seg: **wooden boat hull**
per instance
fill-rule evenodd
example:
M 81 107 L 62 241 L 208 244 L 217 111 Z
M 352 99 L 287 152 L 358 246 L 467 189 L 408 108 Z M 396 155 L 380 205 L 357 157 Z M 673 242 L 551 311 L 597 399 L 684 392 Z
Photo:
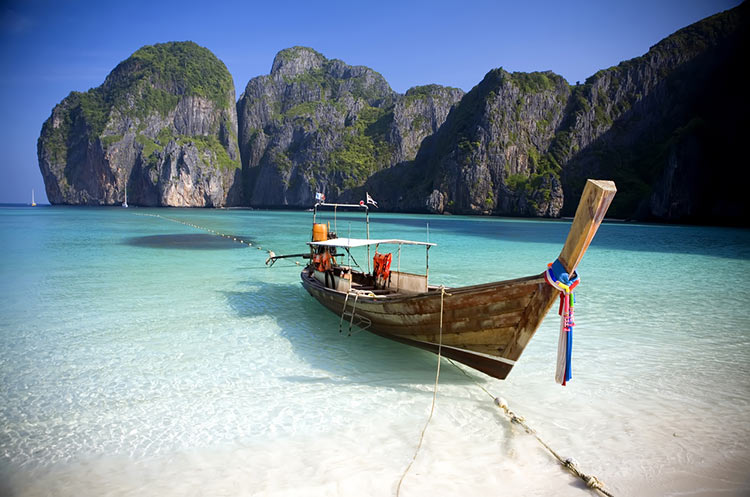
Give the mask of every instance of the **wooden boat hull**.
M 353 312 L 355 323 L 361 323 L 367 331 L 410 345 L 436 352 L 442 342 L 442 354 L 492 376 L 502 379 L 506 377 L 557 297 L 557 292 L 546 283 L 542 274 L 535 276 L 499 282 L 456 288 L 446 288 L 442 300 L 442 338 L 440 333 L 441 303 L 441 290 L 436 288 L 422 294 L 389 296 L 357 296 L 327 288 L 306 270 L 301 275 L 302 283 L 308 293 L 330 310 L 340 316 L 345 314 L 347 327 Z

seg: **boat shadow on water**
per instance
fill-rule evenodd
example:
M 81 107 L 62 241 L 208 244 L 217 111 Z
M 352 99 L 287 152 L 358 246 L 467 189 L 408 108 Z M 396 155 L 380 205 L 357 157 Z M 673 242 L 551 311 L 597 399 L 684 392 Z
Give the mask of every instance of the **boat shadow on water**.
M 223 292 L 229 306 L 242 318 L 272 317 L 279 329 L 278 334 L 289 342 L 295 355 L 309 366 L 329 373 L 330 377 L 295 375 L 285 377 L 286 381 L 312 383 L 357 383 L 406 388 L 411 385 L 429 385 L 434 383 L 437 363 L 434 354 L 376 336 L 354 325 L 349 336 L 349 320 L 344 319 L 339 333 L 340 318 L 324 308 L 305 292 L 300 284 L 284 284 L 254 281 L 247 281 L 252 290 Z M 440 375 L 440 384 L 465 384 L 483 380 L 484 376 L 468 370 L 469 377 L 456 369 L 443 358 Z

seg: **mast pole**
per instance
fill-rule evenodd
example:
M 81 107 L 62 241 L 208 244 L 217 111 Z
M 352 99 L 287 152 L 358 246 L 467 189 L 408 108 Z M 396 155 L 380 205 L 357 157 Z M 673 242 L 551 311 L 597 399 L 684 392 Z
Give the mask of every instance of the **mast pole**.
M 397 283 L 397 289 L 400 289 L 400 267 L 401 253 L 402 245 L 400 242 L 398 245 L 398 251 L 397 272 L 398 276 Z
M 426 279 L 427 281 L 426 282 L 428 285 L 429 275 L 429 251 L 430 245 L 426 245 L 426 269 L 425 273 Z
M 366 212 L 366 232 L 367 240 L 371 239 L 370 238 L 369 217 L 369 208 L 366 204 L 365 206 Z M 367 271 L 369 274 L 370 270 L 370 246 L 368 243 L 367 248 Z

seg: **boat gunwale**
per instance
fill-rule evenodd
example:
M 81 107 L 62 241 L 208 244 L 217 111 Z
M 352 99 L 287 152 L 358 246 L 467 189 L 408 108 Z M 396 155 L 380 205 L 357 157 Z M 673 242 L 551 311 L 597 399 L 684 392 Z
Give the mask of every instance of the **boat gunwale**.
M 470 293 L 480 293 L 508 286 L 530 284 L 545 283 L 544 276 L 544 272 L 540 274 L 511 279 L 459 287 L 445 287 L 446 297 L 450 297 Z M 375 304 L 394 303 L 399 303 L 405 301 L 415 301 L 425 299 L 432 299 L 441 297 L 440 286 L 430 286 L 428 292 L 423 292 L 411 294 L 398 293 L 391 295 L 375 295 L 359 294 L 358 297 L 359 302 L 364 300 Z M 331 295 L 342 298 L 346 298 L 348 292 L 326 287 L 325 285 L 313 276 L 309 275 L 309 268 L 305 268 L 301 274 L 302 281 L 323 291 Z

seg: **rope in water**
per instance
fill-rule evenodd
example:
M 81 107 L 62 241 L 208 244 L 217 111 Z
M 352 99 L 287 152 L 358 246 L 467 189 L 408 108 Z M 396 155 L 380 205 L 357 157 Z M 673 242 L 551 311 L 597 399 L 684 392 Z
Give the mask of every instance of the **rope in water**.
M 583 473 L 578 467 L 578 463 L 572 458 L 563 458 L 545 442 L 533 428 L 528 425 L 523 417 L 518 415 L 511 411 L 505 399 L 493 395 L 483 386 L 479 383 L 461 367 L 448 357 L 447 359 L 451 364 L 465 375 L 489 396 L 493 400 L 494 404 L 502 410 L 511 423 L 516 423 L 523 427 L 526 432 L 535 437 L 538 442 L 564 467 L 577 477 L 583 480 L 589 488 L 599 493 L 608 497 L 614 497 L 613 494 L 604 488 L 604 483 L 595 476 Z
M 213 235 L 221 237 L 231 241 L 246 245 L 249 247 L 253 246 L 260 251 L 264 249 L 259 245 L 255 245 L 251 242 L 225 233 L 201 226 L 195 224 L 164 216 L 159 214 L 155 214 L 133 213 L 133 215 L 151 217 L 157 218 L 177 223 L 196 229 L 204 231 Z M 266 250 L 270 257 L 275 256 L 274 252 L 270 250 Z M 299 261 L 288 261 L 296 263 L 294 265 L 301 265 Z
M 426 430 L 432 418 L 435 409 L 439 380 L 442 349 L 443 314 L 443 310 L 445 291 L 445 287 L 441 285 L 440 319 L 439 334 L 437 368 L 433 393 L 432 403 L 430 413 L 421 433 L 419 441 L 414 454 L 398 483 L 396 491 L 396 497 L 398 497 L 400 493 L 400 489 L 404 479 L 415 461 L 421 448 Z

